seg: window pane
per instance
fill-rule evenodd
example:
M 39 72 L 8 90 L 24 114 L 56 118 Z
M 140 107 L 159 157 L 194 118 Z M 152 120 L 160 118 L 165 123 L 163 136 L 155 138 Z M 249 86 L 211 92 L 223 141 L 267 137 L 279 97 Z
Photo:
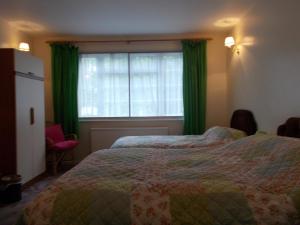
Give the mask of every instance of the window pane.
M 80 54 L 79 71 L 78 97 L 79 117 L 126 117 L 171 116 L 183 116 L 182 83 L 182 53 L 138 53 L 126 54 L 119 53 L 115 54 Z M 131 66 L 128 68 L 128 61 Z M 130 69 L 130 74 L 127 70 Z
M 129 117 L 129 89 L 128 66 L 128 54 L 80 54 L 79 68 L 78 99 L 79 117 Z
M 182 53 L 135 53 L 130 55 L 130 88 L 131 116 L 137 117 L 158 116 L 183 116 L 182 78 Z

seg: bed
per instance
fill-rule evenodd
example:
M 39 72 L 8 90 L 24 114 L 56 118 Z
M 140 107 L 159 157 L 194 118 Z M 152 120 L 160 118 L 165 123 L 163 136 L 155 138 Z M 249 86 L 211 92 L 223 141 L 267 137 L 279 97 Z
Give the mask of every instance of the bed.
M 240 130 L 224 127 L 216 126 L 209 129 L 202 135 L 180 135 L 150 136 L 128 136 L 122 137 L 116 140 L 110 148 L 169 148 L 173 149 L 182 148 L 198 148 L 212 146 L 217 146 L 222 145 L 226 143 L 246 136 L 246 133 Z
M 253 135 L 257 130 L 257 125 L 253 114 L 251 111 L 243 109 L 239 109 L 234 111 L 232 115 L 230 124 L 230 128 L 227 127 L 215 126 L 209 129 L 202 135 L 182 135 L 174 136 L 170 135 L 166 136 L 130 136 L 122 137 L 118 139 L 112 144 L 111 148 L 176 148 L 198 148 L 212 146 L 219 146 L 246 136 L 247 135 Z
M 300 140 L 293 138 L 281 137 L 269 135 L 258 134 L 235 140 L 219 146 L 209 146 L 198 148 L 171 149 L 167 148 L 119 148 L 100 150 L 90 155 L 77 166 L 62 176 L 25 208 L 22 215 L 19 219 L 18 225 L 87 225 L 127 224 L 136 225 L 148 224 L 159 225 L 199 224 L 212 225 L 245 225 L 264 224 L 271 225 L 300 224 Z

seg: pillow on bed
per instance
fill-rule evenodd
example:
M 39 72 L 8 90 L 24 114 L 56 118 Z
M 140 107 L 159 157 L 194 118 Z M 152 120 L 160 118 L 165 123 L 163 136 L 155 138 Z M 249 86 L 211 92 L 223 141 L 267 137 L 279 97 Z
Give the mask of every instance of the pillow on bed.
M 277 136 L 273 134 L 265 134 L 261 133 L 245 137 L 235 141 L 233 141 L 226 145 L 223 145 L 220 149 L 227 151 L 227 155 L 240 155 L 240 157 L 249 159 L 262 158 L 272 153 L 272 157 L 261 166 L 266 166 L 266 164 L 270 164 L 269 168 L 264 167 L 266 174 L 268 173 L 273 174 L 271 173 L 282 172 L 286 170 L 290 172 L 287 168 L 300 162 L 299 154 L 300 150 L 300 140 L 296 138 Z M 277 158 L 277 160 L 274 159 Z
M 247 136 L 245 132 L 243 131 L 232 128 L 227 127 L 215 126 L 206 131 L 203 135 L 207 138 L 211 140 L 217 140 L 215 141 L 221 140 L 219 141 L 226 140 L 236 140 Z

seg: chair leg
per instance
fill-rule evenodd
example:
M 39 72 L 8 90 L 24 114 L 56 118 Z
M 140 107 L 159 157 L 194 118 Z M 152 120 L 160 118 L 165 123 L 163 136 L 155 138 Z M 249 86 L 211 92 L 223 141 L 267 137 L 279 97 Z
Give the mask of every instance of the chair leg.
M 75 164 L 75 159 L 74 148 L 71 152 L 72 160 L 72 168 Z
M 52 171 L 53 175 L 56 175 L 57 173 L 57 163 L 58 165 L 57 161 L 56 152 L 53 151 L 52 154 L 52 162 L 53 160 L 52 167 Z

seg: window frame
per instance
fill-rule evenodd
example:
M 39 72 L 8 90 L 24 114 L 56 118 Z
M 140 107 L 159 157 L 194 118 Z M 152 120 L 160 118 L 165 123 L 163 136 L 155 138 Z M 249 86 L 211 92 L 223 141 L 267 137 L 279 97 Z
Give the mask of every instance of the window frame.
M 148 54 L 154 53 L 152 54 L 159 53 L 179 53 L 183 54 L 183 50 L 177 51 L 124 51 L 118 51 L 106 52 L 108 51 L 98 52 L 100 51 L 94 52 L 90 51 L 86 52 L 82 51 L 83 52 L 79 52 L 79 56 L 85 54 L 83 55 L 102 54 L 127 54 L 128 58 L 128 76 L 129 104 L 128 103 L 129 111 L 129 116 L 123 117 L 79 117 L 79 115 L 78 114 L 78 118 L 80 122 L 101 121 L 151 121 L 164 120 L 164 121 L 168 120 L 172 121 L 179 120 L 183 120 L 184 115 L 180 116 L 155 116 L 143 117 L 131 116 L 131 98 L 130 93 L 131 95 L 130 88 L 131 84 L 130 79 L 131 72 L 130 71 L 130 54 L 145 54 L 150 53 Z

